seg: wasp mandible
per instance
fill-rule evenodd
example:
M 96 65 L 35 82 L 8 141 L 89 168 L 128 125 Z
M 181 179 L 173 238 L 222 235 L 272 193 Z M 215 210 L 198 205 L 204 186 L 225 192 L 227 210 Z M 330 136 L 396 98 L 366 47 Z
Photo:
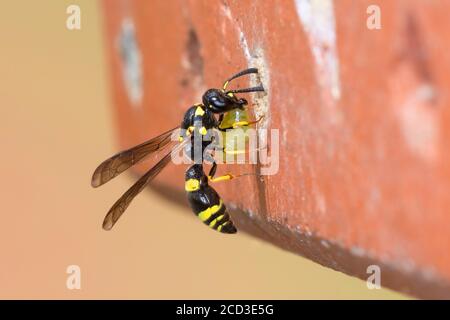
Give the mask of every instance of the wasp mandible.
M 207 90 L 202 97 L 202 102 L 191 106 L 184 115 L 181 125 L 165 132 L 156 137 L 136 146 L 118 153 L 100 164 L 93 173 L 91 183 L 92 187 L 99 187 L 117 176 L 135 164 L 139 163 L 152 154 L 159 154 L 168 149 L 164 156 L 117 200 L 104 218 L 103 225 L 104 230 L 110 230 L 122 215 L 134 198 L 158 175 L 171 160 L 171 154 L 178 152 L 185 146 L 190 146 L 189 156 L 194 163 L 185 173 L 185 189 L 188 195 L 188 201 L 195 214 L 205 223 L 212 228 L 223 233 L 235 233 L 236 229 L 232 222 L 220 197 L 214 189 L 209 185 L 208 181 L 216 182 L 235 178 L 231 174 L 215 177 L 217 164 L 214 160 L 208 176 L 203 171 L 203 153 L 208 146 L 215 142 L 195 139 L 196 136 L 205 137 L 210 131 L 215 129 L 223 131 L 253 124 L 259 121 L 236 121 L 228 126 L 223 125 L 224 115 L 237 109 L 243 110 L 248 104 L 246 99 L 237 97 L 236 93 L 261 92 L 265 90 L 262 85 L 243 89 L 227 90 L 228 85 L 233 80 L 244 75 L 259 73 L 257 68 L 249 68 L 235 74 L 225 81 L 221 89 L 212 88 Z M 201 149 L 201 159 L 196 159 L 193 150 Z M 179 139 L 175 142 L 171 137 L 178 130 Z

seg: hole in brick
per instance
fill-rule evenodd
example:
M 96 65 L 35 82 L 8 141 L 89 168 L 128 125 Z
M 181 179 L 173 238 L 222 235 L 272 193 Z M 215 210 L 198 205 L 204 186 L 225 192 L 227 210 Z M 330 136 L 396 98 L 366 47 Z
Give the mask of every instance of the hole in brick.
M 194 29 L 190 29 L 188 35 L 188 39 L 186 44 L 187 56 L 191 71 L 194 75 L 199 76 L 203 78 L 203 67 L 204 65 L 203 58 L 201 55 L 201 45 L 198 38 L 196 31 Z
M 188 32 L 186 41 L 185 46 L 185 51 L 182 60 L 182 64 L 185 71 L 179 83 L 181 87 L 186 88 L 190 87 L 198 89 L 200 88 L 203 82 L 203 78 L 204 62 L 203 58 L 201 54 L 201 45 L 197 34 L 195 30 L 191 27 Z

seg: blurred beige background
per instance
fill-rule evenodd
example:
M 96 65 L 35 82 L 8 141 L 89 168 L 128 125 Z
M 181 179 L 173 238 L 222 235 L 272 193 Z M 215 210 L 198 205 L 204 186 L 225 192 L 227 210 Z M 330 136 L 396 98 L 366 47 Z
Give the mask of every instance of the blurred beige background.
M 94 1 L 10 1 L 1 1 L 0 20 L 1 57 L 0 62 L 0 88 L 2 157 L 1 174 L 2 222 L 0 226 L 1 263 L 0 268 L 0 298 L 162 298 L 226 298 L 290 298 L 300 299 L 329 298 L 388 299 L 405 297 L 387 290 L 368 290 L 364 282 L 330 270 L 242 234 L 225 237 L 206 228 L 185 208 L 161 198 L 149 190 L 137 198 L 124 218 L 112 232 L 104 232 L 101 227 L 102 220 L 110 206 L 133 181 L 132 177 L 125 175 L 97 190 L 90 188 L 90 175 L 98 163 L 117 151 L 108 90 L 108 66 L 104 58 L 100 5 Z M 82 28 L 79 32 L 66 30 L 66 7 L 74 2 L 82 7 Z M 67 290 L 66 285 L 66 267 L 72 264 L 81 266 L 81 290 Z

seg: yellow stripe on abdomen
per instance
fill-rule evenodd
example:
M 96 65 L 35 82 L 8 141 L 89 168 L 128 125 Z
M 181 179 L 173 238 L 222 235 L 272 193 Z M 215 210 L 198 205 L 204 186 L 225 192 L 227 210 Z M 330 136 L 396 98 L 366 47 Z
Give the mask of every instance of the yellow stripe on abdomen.
M 214 228 L 217 222 L 223 219 L 224 218 L 224 214 L 223 214 L 221 215 L 220 215 L 209 223 L 209 227 Z
M 218 205 L 214 205 L 202 211 L 197 214 L 202 221 L 211 228 L 220 232 L 225 233 L 236 233 L 236 229 L 233 223 L 230 219 L 229 215 L 226 211 L 226 209 L 221 200 Z
M 229 220 L 224 223 L 218 226 L 217 230 L 220 232 L 224 226 L 225 226 L 229 223 L 231 223 Z
M 202 211 L 197 214 L 200 219 L 204 222 L 208 220 L 211 216 L 219 211 L 223 204 L 221 199 L 218 205 L 214 205 Z

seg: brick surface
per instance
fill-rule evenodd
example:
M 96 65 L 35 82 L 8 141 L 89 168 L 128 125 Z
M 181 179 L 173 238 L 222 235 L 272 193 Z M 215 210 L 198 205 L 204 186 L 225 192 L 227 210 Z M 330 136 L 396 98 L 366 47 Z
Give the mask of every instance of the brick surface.
M 370 1 L 155 1 L 104 1 L 105 36 L 110 68 L 112 95 L 116 110 L 120 148 L 132 146 L 180 123 L 184 111 L 199 99 L 206 88 L 220 86 L 223 80 L 240 69 L 257 65 L 268 94 L 247 95 L 257 113 L 266 115 L 260 127 L 280 130 L 279 173 L 262 178 L 244 177 L 216 187 L 230 208 L 238 227 L 281 247 L 298 253 L 324 265 L 365 279 L 367 265 L 378 264 L 382 271 L 382 285 L 423 297 L 450 298 L 450 256 L 447 251 L 450 240 L 450 169 L 449 165 L 450 113 L 449 109 L 450 61 L 446 54 L 450 47 L 450 2 L 417 0 L 377 1 L 381 9 L 381 30 L 369 30 L 366 25 Z M 158 188 L 182 195 L 184 166 L 171 166 L 157 180 Z M 220 172 L 261 172 L 262 165 L 220 166 Z M 250 84 L 244 79 L 235 83 L 242 87 Z

